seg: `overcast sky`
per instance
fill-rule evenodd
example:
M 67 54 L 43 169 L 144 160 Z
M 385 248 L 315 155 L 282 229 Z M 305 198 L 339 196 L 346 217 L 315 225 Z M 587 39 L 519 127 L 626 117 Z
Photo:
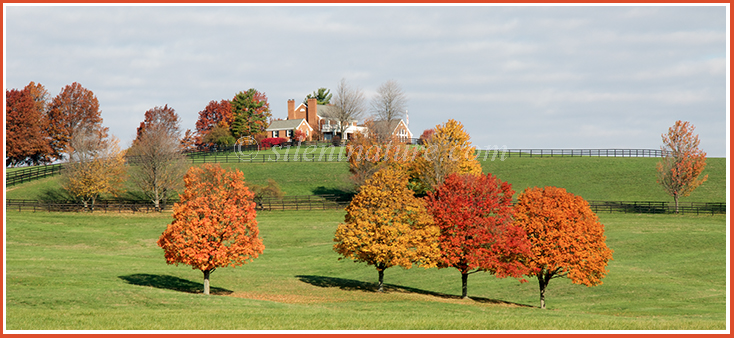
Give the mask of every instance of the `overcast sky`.
M 677 120 L 691 121 L 699 135 L 702 149 L 713 157 L 726 157 L 727 109 L 727 9 L 723 6 L 639 6 L 477 7 L 431 6 L 389 7 L 380 6 L 172 7 L 168 6 L 88 7 L 8 6 L 5 10 L 5 88 L 22 88 L 31 81 L 43 84 L 54 97 L 63 86 L 76 82 L 97 94 L 105 125 L 128 146 L 147 109 L 168 104 L 182 117 L 182 128 L 194 129 L 198 113 L 212 100 L 231 99 L 237 92 L 254 88 L 268 95 L 273 117 L 286 118 L 287 99 L 299 101 L 319 87 L 335 88 L 341 78 L 362 89 L 370 99 L 380 84 L 393 78 L 407 93 L 410 128 L 414 135 L 452 118 L 463 122 L 476 147 L 505 146 L 512 148 L 660 148 L 662 135 Z

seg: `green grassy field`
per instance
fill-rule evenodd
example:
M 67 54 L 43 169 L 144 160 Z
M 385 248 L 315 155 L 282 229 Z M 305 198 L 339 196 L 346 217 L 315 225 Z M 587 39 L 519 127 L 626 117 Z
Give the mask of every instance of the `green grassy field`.
M 499 279 L 487 274 L 474 274 L 469 277 L 469 300 L 460 300 L 460 274 L 454 269 L 388 269 L 385 274 L 387 293 L 375 293 L 377 274 L 373 267 L 342 260 L 331 249 L 335 227 L 343 218 L 343 211 L 279 212 L 260 212 L 258 219 L 266 247 L 264 255 L 244 267 L 219 269 L 212 274 L 213 297 L 200 294 L 203 273 L 184 266 L 166 266 L 162 250 L 154 244 L 170 219 L 170 214 L 133 214 L 20 213 L 9 211 L 6 217 L 6 330 L 88 329 L 255 330 L 284 329 L 291 330 L 435 330 L 724 330 L 726 323 L 726 219 L 722 215 L 704 217 L 664 215 L 601 214 L 609 245 L 615 252 L 603 285 L 591 288 L 572 284 L 567 280 L 552 280 L 546 296 L 549 310 L 538 310 L 537 282 L 533 279 L 524 285 L 513 279 Z
M 499 159 L 482 161 L 484 172 L 490 172 L 513 185 L 513 189 L 518 193 L 528 187 L 552 185 L 565 188 L 569 191 L 590 200 L 649 201 L 672 201 L 672 197 L 668 196 L 656 182 L 656 164 L 660 159 L 651 158 L 545 157 L 522 158 L 513 157 L 500 161 Z M 301 195 L 343 193 L 352 189 L 347 162 L 293 162 L 291 163 L 222 163 L 223 167 L 236 168 L 244 172 L 245 179 L 256 184 L 266 184 L 268 177 L 276 180 L 287 195 Z M 681 202 L 726 202 L 726 162 L 724 158 L 709 158 L 704 173 L 709 175 L 708 180 L 688 197 L 681 198 Z M 51 198 L 64 195 L 58 182 L 59 177 L 55 176 L 11 187 L 7 191 L 7 198 L 22 199 Z

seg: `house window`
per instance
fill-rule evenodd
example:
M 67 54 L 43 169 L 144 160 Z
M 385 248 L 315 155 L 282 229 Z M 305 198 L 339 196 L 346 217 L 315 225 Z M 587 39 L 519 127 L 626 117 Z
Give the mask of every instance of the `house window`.
M 286 132 L 286 136 L 287 138 L 291 138 L 293 133 L 293 130 L 287 130 Z

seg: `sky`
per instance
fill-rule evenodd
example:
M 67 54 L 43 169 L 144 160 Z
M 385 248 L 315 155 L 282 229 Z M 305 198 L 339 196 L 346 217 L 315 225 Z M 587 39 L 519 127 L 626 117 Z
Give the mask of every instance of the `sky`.
M 462 122 L 476 147 L 593 149 L 602 148 L 660 149 L 662 135 L 678 120 L 691 121 L 700 139 L 700 147 L 711 157 L 727 156 L 728 96 L 727 6 L 714 6 L 330 6 L 71 6 L 5 5 L 5 89 L 22 88 L 31 81 L 43 84 L 53 97 L 66 85 L 77 82 L 96 94 L 105 124 L 126 146 L 130 144 L 146 110 L 167 104 L 181 116 L 182 128 L 194 130 L 198 114 L 212 100 L 232 99 L 236 93 L 252 88 L 267 94 L 273 118 L 287 118 L 287 99 L 300 101 L 321 86 L 334 90 L 340 79 L 362 89 L 369 103 L 380 84 L 392 79 L 399 83 L 408 97 L 409 127 L 416 138 L 425 130 L 452 119 Z

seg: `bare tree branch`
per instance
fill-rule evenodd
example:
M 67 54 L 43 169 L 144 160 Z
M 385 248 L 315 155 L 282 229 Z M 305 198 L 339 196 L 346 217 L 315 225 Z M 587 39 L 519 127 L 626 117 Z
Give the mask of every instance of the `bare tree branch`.
M 344 138 L 344 133 L 349 126 L 351 122 L 359 120 L 362 116 L 364 112 L 364 95 L 361 89 L 351 87 L 343 78 L 339 83 L 336 89 L 335 96 L 332 101 L 333 105 L 325 112 L 327 118 L 337 121 L 340 126 L 340 134 L 343 140 Z

